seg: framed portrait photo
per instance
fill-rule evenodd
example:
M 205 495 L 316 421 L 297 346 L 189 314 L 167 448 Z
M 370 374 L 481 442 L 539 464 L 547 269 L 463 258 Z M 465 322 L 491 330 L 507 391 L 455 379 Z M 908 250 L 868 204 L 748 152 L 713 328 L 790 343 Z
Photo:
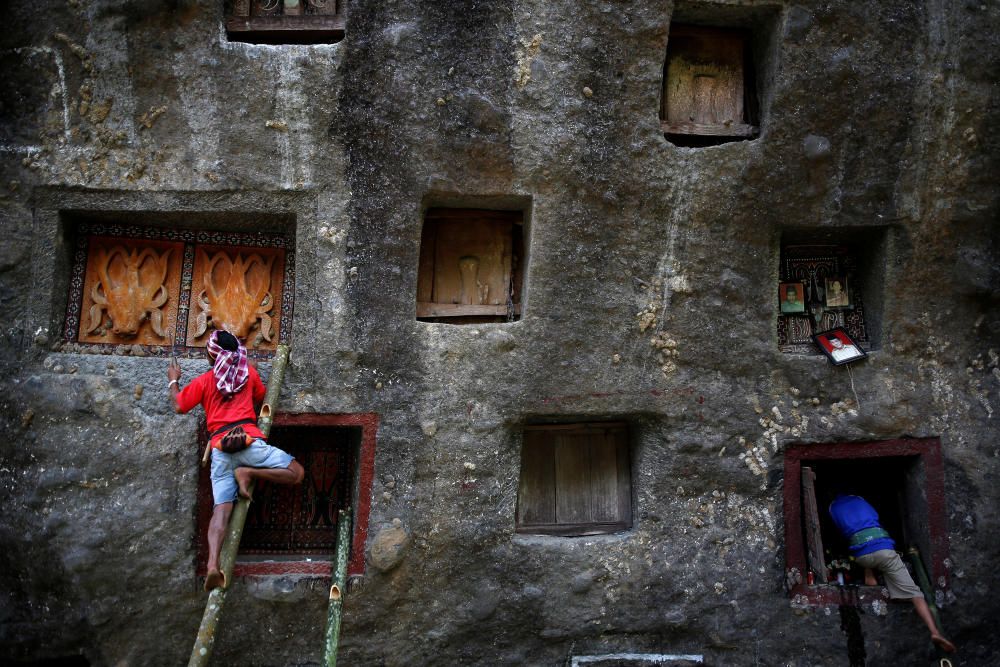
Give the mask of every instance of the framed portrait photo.
M 826 355 L 832 364 L 839 365 L 850 363 L 866 357 L 867 355 L 842 327 L 838 327 L 813 335 L 813 339 L 822 352 Z
M 784 314 L 805 313 L 804 288 L 804 284 L 797 282 L 779 283 L 779 298 L 780 312 Z
M 825 308 L 849 308 L 852 306 L 846 276 L 835 276 L 825 278 Z

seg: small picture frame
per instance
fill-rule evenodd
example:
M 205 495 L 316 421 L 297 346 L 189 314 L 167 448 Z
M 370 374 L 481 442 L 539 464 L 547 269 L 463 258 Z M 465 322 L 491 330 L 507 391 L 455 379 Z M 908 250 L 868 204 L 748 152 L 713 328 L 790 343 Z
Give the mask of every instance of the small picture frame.
M 848 284 L 846 276 L 833 276 L 825 278 L 825 302 L 824 304 L 826 308 L 851 308 L 852 306 Z
M 805 313 L 804 288 L 804 284 L 797 282 L 779 283 L 779 300 L 780 312 L 783 314 Z
M 840 365 L 850 363 L 866 357 L 867 355 L 842 327 L 838 327 L 813 335 L 813 340 L 819 348 L 827 357 L 833 365 Z

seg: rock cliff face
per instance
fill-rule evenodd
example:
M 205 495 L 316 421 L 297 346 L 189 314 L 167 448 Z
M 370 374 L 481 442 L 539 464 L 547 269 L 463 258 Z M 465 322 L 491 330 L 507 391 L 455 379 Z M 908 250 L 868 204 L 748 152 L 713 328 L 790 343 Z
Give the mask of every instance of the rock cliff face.
M 102 354 L 63 338 L 75 230 L 81 219 L 173 228 L 266 231 L 292 220 L 296 255 L 292 355 L 279 408 L 290 413 L 379 415 L 365 569 L 346 597 L 341 662 L 348 665 L 564 665 L 574 656 L 631 653 L 700 655 L 715 665 L 844 665 L 848 648 L 833 607 L 793 608 L 786 585 L 784 453 L 788 446 L 938 437 L 943 458 L 945 577 L 934 582 L 945 627 L 967 665 L 997 665 L 998 443 L 1000 400 L 1000 289 L 997 71 L 1000 64 L 1000 9 L 987 2 L 650 2 L 353 0 L 345 3 L 346 37 L 335 45 L 255 45 L 227 41 L 221 1 L 48 2 L 6 6 L 0 44 L 4 80 L 0 127 L 0 319 L 3 393 L 0 402 L 0 654 L 24 663 L 82 655 L 92 665 L 175 665 L 188 657 L 205 599 L 196 573 L 198 417 L 172 414 L 163 356 L 126 345 Z M 563 537 L 514 534 L 524 425 L 610 420 L 628 424 L 633 527 L 611 536 Z M 414 308 L 423 212 L 431 206 L 522 210 L 526 250 L 522 317 L 516 322 L 454 325 L 416 321 Z M 678 20 L 751 29 L 760 137 L 705 147 L 679 147 L 661 132 L 660 110 L 669 27 Z M 865 295 L 872 351 L 848 370 L 814 354 L 779 352 L 777 291 L 783 243 L 847 243 L 870 263 Z M 327 581 L 314 574 L 241 576 L 233 584 L 214 657 L 219 665 L 302 665 L 321 661 Z M 927 664 L 935 654 L 908 605 L 877 605 L 860 617 L 869 659 L 880 664 Z M 183 361 L 185 382 L 207 367 L 192 357 Z

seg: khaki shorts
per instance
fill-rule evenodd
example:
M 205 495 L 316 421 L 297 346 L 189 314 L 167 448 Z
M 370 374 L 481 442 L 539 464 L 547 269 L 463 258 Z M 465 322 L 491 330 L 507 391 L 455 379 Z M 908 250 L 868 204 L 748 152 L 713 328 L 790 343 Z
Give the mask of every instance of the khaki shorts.
M 910 599 L 924 595 L 919 587 L 915 584 L 906 567 L 896 551 L 889 549 L 884 549 L 857 557 L 856 562 L 863 567 L 879 571 L 883 574 L 891 599 Z

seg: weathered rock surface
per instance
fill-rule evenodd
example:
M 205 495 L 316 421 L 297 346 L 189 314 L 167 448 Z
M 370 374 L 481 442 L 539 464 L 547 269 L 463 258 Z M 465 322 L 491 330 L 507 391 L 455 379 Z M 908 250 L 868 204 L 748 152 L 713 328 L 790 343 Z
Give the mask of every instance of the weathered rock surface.
M 1000 57 L 1000 8 L 989 2 L 773 2 L 761 11 L 761 137 L 708 148 L 679 148 L 663 138 L 658 117 L 668 30 L 675 11 L 693 18 L 763 3 L 351 0 L 344 41 L 326 46 L 256 46 L 225 41 L 221 2 L 59 2 L 7 3 L 0 45 L 4 81 L 0 129 L 0 657 L 27 663 L 82 654 L 91 665 L 177 665 L 187 659 L 205 602 L 195 571 L 198 417 L 172 414 L 162 359 L 123 348 L 105 356 L 62 344 L 72 232 L 61 211 L 107 211 L 139 225 L 149 214 L 258 229 L 279 215 L 295 215 L 297 262 L 292 358 L 280 404 L 288 412 L 379 414 L 369 553 L 380 543 L 377 530 L 399 516 L 411 540 L 402 559 L 369 569 L 346 596 L 341 662 L 346 665 L 564 665 L 572 655 L 631 653 L 701 654 L 716 665 L 844 665 L 847 651 L 836 613 L 793 611 L 785 590 L 781 452 L 789 444 L 939 436 L 944 456 L 951 580 L 942 596 L 944 622 L 965 666 L 998 664 L 998 432 L 1000 401 L 1000 199 L 997 80 Z M 886 234 L 880 345 L 849 373 L 817 357 L 777 352 L 775 295 L 781 234 L 790 229 L 821 234 L 842 229 Z M 632 434 L 634 527 L 621 535 L 574 538 L 514 536 L 522 427 L 526 422 L 625 419 Z M 515 202 L 528 208 L 525 309 L 517 323 L 452 326 L 414 321 L 414 302 L 422 207 Z M 234 581 L 214 654 L 218 665 L 300 665 L 320 662 L 328 583 L 319 577 L 260 577 Z M 934 651 L 906 605 L 890 605 L 886 617 L 861 617 L 871 664 L 930 664 Z M 184 360 L 186 380 L 205 369 L 199 360 Z

